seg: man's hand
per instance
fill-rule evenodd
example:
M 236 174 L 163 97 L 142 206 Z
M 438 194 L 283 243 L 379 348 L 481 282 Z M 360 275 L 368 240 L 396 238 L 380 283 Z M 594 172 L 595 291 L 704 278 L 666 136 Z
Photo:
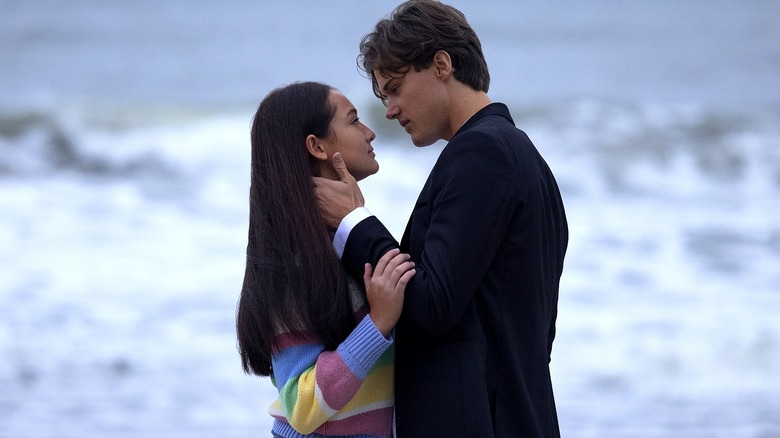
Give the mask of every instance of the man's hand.
M 336 152 L 332 158 L 332 163 L 334 168 L 339 176 L 339 181 L 334 181 L 326 178 L 318 177 L 314 177 L 314 187 L 321 215 L 327 226 L 332 229 L 336 229 L 339 225 L 345 216 L 357 208 L 364 206 L 364 199 L 355 179 L 348 171 L 340 153 Z

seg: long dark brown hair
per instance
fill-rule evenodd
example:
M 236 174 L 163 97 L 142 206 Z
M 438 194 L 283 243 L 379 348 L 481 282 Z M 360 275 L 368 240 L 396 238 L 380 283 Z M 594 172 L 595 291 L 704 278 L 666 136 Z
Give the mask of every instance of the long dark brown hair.
M 318 165 L 315 158 L 308 153 L 305 140 L 310 133 L 323 139 L 333 134 L 329 127 L 336 111 L 328 98 L 333 87 L 314 82 L 300 82 L 276 89 L 263 99 L 254 117 L 251 132 L 251 174 L 249 224 L 245 274 L 236 317 L 238 345 L 244 372 L 265 376 L 272 372 L 271 357 L 278 335 L 284 332 L 305 333 L 318 339 L 329 349 L 335 349 L 355 325 L 347 278 L 332 246 L 330 234 L 319 214 L 313 190 L 312 176 L 318 174 Z

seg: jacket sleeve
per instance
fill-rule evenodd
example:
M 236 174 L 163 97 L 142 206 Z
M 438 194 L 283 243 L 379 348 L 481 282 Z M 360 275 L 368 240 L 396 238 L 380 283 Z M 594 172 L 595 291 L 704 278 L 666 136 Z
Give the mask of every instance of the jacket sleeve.
M 441 335 L 455 326 L 462 316 L 494 259 L 517 204 L 513 177 L 505 152 L 495 139 L 480 133 L 465 133 L 446 147 L 426 184 L 428 196 L 418 202 L 414 214 L 425 216 L 426 227 L 424 236 L 412 236 L 412 240 L 423 239 L 422 250 L 419 255 L 412 251 L 416 274 L 407 286 L 402 317 L 414 323 L 432 335 Z M 398 245 L 383 225 L 375 218 L 368 218 L 354 227 L 348 238 L 342 260 L 355 271 L 367 260 L 374 264 L 388 250 Z
M 392 338 L 384 338 L 367 314 L 347 338 L 333 351 L 326 351 L 321 343 L 300 336 L 282 335 L 280 349 L 272 356 L 273 380 L 279 392 L 279 401 L 269 408 L 271 415 L 284 418 L 297 432 L 304 434 L 310 434 L 335 415 L 355 396 L 370 370 L 393 342 Z

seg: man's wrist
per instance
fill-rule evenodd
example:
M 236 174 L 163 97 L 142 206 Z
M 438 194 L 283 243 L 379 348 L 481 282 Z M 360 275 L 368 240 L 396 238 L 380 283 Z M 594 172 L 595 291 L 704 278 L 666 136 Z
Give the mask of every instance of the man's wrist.
M 373 215 L 371 213 L 366 207 L 358 207 L 343 218 L 338 227 L 334 236 L 333 245 L 339 259 L 342 257 L 347 240 L 351 231 L 358 223 Z

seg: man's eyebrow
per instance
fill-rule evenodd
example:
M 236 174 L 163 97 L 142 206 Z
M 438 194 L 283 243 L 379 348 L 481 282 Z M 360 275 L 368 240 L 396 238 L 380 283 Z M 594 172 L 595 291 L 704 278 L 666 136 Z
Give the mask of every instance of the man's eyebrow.
M 382 93 L 386 95 L 387 93 L 388 88 L 392 85 L 389 85 L 397 79 L 395 78 L 390 77 L 392 78 L 388 79 L 382 87 L 381 89 Z

